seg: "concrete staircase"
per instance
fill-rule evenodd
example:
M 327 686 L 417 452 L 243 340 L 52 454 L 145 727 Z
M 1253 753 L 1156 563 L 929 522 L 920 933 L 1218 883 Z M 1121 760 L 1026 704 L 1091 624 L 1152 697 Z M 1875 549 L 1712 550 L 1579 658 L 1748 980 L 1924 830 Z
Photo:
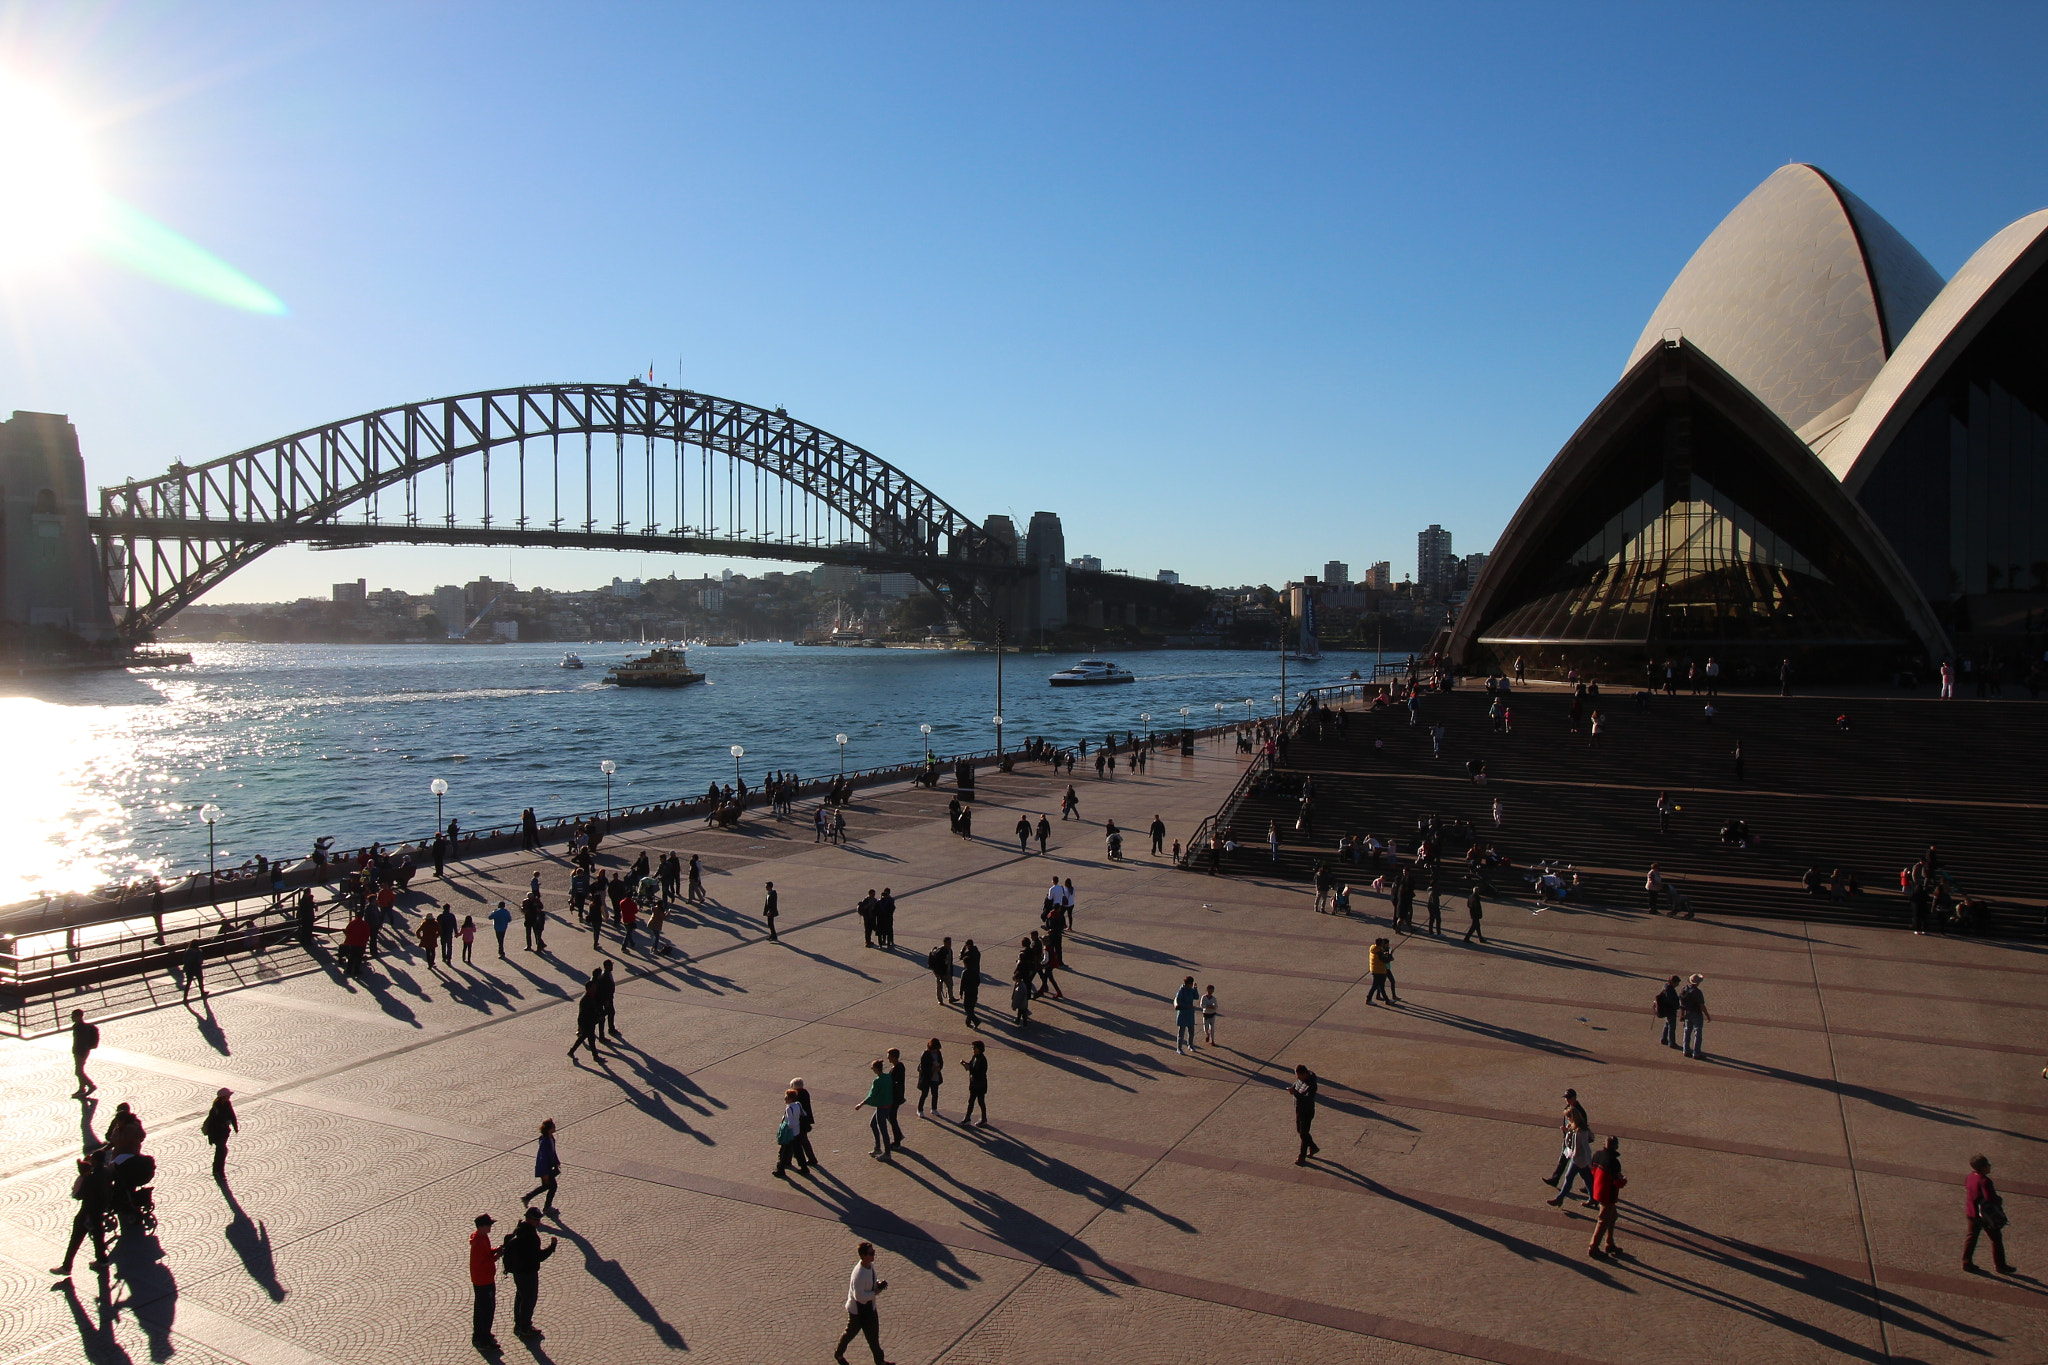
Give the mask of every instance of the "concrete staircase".
M 2039 938 L 2048 886 L 2048 707 L 2021 700 L 1940 702 L 1921 698 L 1721 695 L 1713 721 L 1703 718 L 1704 696 L 1653 697 L 1645 707 L 1632 693 L 1608 693 L 1586 705 L 1604 713 L 1598 744 L 1568 730 L 1572 697 L 1558 688 L 1515 692 L 1512 733 L 1495 733 L 1483 692 L 1470 683 L 1460 692 L 1424 696 L 1416 725 L 1404 709 L 1349 713 L 1342 736 L 1292 739 L 1280 773 L 1313 774 L 1317 797 L 1314 836 L 1293 830 L 1298 801 L 1282 794 L 1246 795 L 1225 816 L 1243 845 L 1234 870 L 1306 880 L 1320 861 L 1342 869 L 1334 850 L 1346 832 L 1392 836 L 1411 854 L 1420 817 L 1462 818 L 1524 868 L 1545 860 L 1574 864 L 1601 903 L 1641 906 L 1648 865 L 1682 885 L 1696 913 L 1904 925 L 1909 909 L 1897 890 L 1899 872 L 1937 844 L 1945 868 L 1966 894 L 1994 901 L 1994 933 Z M 1837 866 L 1855 873 L 1863 892 L 1841 903 L 1808 895 L 1799 880 L 1810 865 L 1827 877 Z M 1718 841 L 1724 820 L 1744 818 L 1762 846 L 1739 850 Z M 1654 804 L 1662 789 L 1681 807 L 1668 834 L 1659 834 Z M 1265 844 L 1268 819 L 1281 823 L 1281 861 L 1272 865 Z M 1502 893 L 1522 895 L 1527 886 L 1515 876 L 1494 878 Z M 1429 728 L 1447 727 L 1442 758 L 1432 757 Z M 1466 773 L 1470 759 L 1484 761 L 1487 782 L 1476 785 Z M 1732 752 L 1741 742 L 1745 773 L 1738 781 Z M 1502 800 L 1503 824 L 1495 830 L 1490 805 Z M 1464 892 L 1463 873 L 1445 883 Z

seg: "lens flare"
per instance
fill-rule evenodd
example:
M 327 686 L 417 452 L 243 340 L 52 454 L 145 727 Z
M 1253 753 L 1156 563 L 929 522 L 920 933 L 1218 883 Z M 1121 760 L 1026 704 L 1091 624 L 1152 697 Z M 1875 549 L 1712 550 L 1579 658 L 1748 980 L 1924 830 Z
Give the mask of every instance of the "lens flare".
M 51 94 L 0 73 L 0 278 L 36 271 L 75 251 L 89 251 L 141 275 L 223 305 L 260 314 L 283 315 L 287 307 L 274 293 L 181 235 L 99 188 L 88 144 L 81 123 Z

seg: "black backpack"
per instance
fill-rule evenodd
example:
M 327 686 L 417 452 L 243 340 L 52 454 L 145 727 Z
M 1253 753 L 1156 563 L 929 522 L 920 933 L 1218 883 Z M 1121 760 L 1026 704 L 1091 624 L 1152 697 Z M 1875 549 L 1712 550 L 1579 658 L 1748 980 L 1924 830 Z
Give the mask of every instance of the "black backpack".
M 939 970 L 942 962 L 942 947 L 935 946 L 928 952 L 926 961 L 928 970 L 935 972 Z

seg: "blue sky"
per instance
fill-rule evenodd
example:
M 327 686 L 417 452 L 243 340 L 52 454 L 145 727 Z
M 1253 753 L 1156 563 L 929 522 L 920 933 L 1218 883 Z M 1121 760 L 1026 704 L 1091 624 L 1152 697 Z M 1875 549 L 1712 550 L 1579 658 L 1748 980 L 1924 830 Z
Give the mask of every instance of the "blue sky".
M 0 4 L 0 63 L 81 111 L 103 187 L 248 273 L 290 306 L 283 318 L 234 311 L 80 256 L 0 281 L 0 408 L 67 412 L 79 428 L 94 485 L 152 473 L 393 402 L 520 382 L 656 377 L 789 411 L 889 458 L 970 514 L 1061 512 L 1071 552 L 1202 582 L 1283 581 L 1336 558 L 1412 571 L 1416 529 L 1439 521 L 1465 551 L 1488 548 L 1536 474 L 1613 381 L 1662 289 L 1723 214 L 1781 163 L 1814 161 L 1884 214 L 1947 275 L 1998 227 L 2048 203 L 2048 146 L 2038 94 L 2048 12 L 2037 6 L 784 5 L 116 4 Z M 567 588 L 623 574 L 716 571 L 719 561 L 493 551 L 274 552 L 221 587 L 217 601 L 318 594 L 339 578 L 418 590 L 484 573 Z

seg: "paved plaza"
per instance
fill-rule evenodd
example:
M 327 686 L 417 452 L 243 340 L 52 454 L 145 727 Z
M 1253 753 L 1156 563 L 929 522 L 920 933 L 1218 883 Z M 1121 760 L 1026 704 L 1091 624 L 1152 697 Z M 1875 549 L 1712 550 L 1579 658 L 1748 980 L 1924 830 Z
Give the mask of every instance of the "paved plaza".
M 1244 760 L 1206 741 L 1193 758 L 1161 755 L 1144 778 L 1078 779 L 1085 823 L 1064 822 L 1044 769 L 984 778 L 972 842 L 948 833 L 944 790 L 861 793 L 845 848 L 813 844 L 808 820 L 624 832 L 602 854 L 615 867 L 645 848 L 703 853 L 712 905 L 670 923 L 687 959 L 620 955 L 619 1046 L 571 1063 L 576 984 L 602 955 L 557 918 L 544 955 L 522 951 L 516 920 L 505 961 L 480 934 L 474 966 L 438 970 L 390 946 L 366 982 L 342 981 L 324 956 L 275 955 L 274 978 L 105 1021 L 95 1105 L 80 1108 L 63 1035 L 0 1044 L 7 1086 L 0 1174 L 0 1361 L 472 1362 L 465 1241 L 478 1211 L 509 1232 L 531 1180 L 535 1126 L 556 1120 L 564 1169 L 533 1344 L 512 1337 L 508 1281 L 496 1319 L 506 1361 L 829 1361 L 858 1239 L 880 1247 L 882 1340 L 894 1362 L 987 1365 L 1050 1361 L 1575 1362 L 2048 1360 L 2048 1158 L 2042 1147 L 2048 959 L 2037 947 L 1778 921 L 1669 921 L 1629 909 L 1490 906 L 1484 946 L 1463 943 L 1463 903 L 1445 906 L 1445 938 L 1409 937 L 1394 959 L 1401 1007 L 1368 1004 L 1367 945 L 1386 928 L 1384 903 L 1361 895 L 1353 920 L 1317 915 L 1305 887 L 1172 871 L 1141 832 L 1158 813 L 1178 839 L 1218 806 Z M 158 1161 L 159 1240 L 123 1251 L 105 1299 L 89 1273 L 51 1289 L 71 1217 L 70 1160 L 124 1099 L 137 1107 Z M 1588 1259 L 1589 1214 L 1545 1206 L 1564 1089 L 1575 1087 L 1597 1134 L 1619 1136 L 1626 1177 L 1616 1261 Z M 932 1036 L 949 1058 L 941 1123 L 904 1111 L 905 1148 L 893 1163 L 871 1161 L 862 1099 L 872 1060 L 894 1045 L 911 1065 Z M 1021 1034 L 1003 1009 L 1016 948 L 1055 873 L 1079 891 L 1062 1001 L 1043 1000 Z M 1966 1162 L 1987 1154 L 2009 1208 L 2015 1276 L 1965 1275 L 1960 1264 Z M 454 869 L 447 899 L 479 918 L 539 868 L 550 908 L 566 902 L 563 862 L 510 855 Z M 1701 1061 L 1661 1047 L 1650 1001 L 1666 975 L 1698 971 L 1713 1015 Z M 936 999 L 924 954 L 943 934 L 985 949 L 982 1031 Z M 819 1170 L 787 1182 L 771 1177 L 783 1086 L 800 1074 L 816 1096 Z M 1176 1056 L 1170 996 L 1187 974 L 1218 989 L 1219 1045 Z M 199 1121 L 218 1086 L 233 1087 L 242 1123 L 223 1186 L 213 1182 Z M 1320 1158 L 1298 1168 L 1288 1081 L 1297 1062 L 1321 1076 Z M 989 1043 L 991 1125 L 964 1129 L 962 1059 L 975 1035 Z M 887 884 L 899 899 L 896 952 L 864 948 L 854 902 Z M 1019 855 L 1016 811 L 1054 816 L 1052 853 Z M 781 942 L 768 942 L 757 912 L 768 878 L 781 890 Z M 1129 830 L 1124 862 L 1104 859 L 1103 818 Z

